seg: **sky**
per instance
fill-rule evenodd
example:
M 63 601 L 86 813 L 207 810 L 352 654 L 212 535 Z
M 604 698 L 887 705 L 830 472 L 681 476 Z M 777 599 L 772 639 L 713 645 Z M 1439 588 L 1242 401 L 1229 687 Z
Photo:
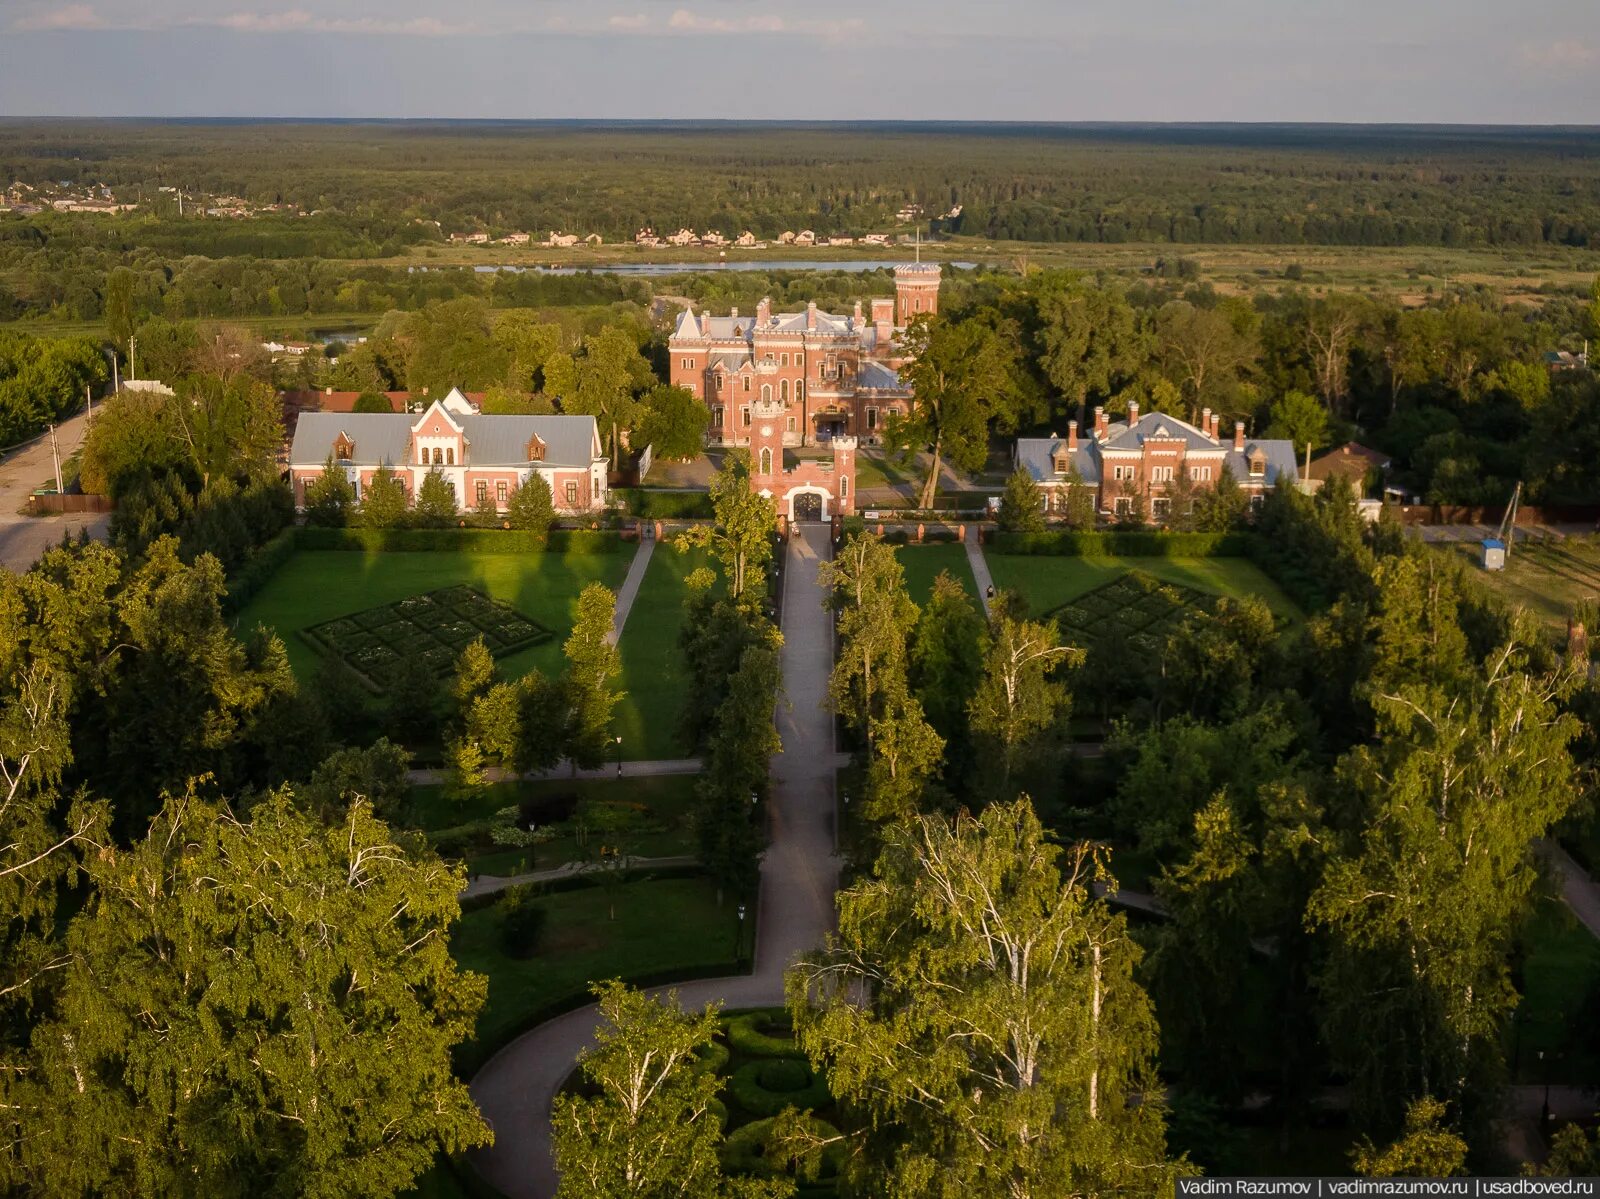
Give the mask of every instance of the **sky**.
M 1600 124 L 1600 21 L 1595 0 L 794 0 L 779 4 L 734 0 L 212 0 L 210 4 L 171 0 L 0 0 L 0 115 L 274 117 L 1134 121 L 1286 121 Z

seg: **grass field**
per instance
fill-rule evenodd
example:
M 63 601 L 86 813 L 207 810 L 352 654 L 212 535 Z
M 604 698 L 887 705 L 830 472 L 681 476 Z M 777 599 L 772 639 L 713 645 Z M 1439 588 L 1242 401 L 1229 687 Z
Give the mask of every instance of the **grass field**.
M 1503 571 L 1491 572 L 1480 569 L 1481 551 L 1477 543 L 1453 543 L 1437 546 L 1441 552 L 1462 556 L 1473 565 L 1472 575 L 1491 591 L 1512 604 L 1526 608 L 1552 631 L 1564 636 L 1568 617 L 1578 602 L 1600 600 L 1600 536 L 1573 536 L 1560 541 L 1517 541 Z M 1591 640 L 1596 632 L 1590 629 Z
M 540 900 L 549 914 L 540 950 L 527 960 L 508 957 L 501 944 L 502 907 L 497 905 L 464 914 L 452 937 L 452 953 L 460 966 L 488 976 L 488 999 L 477 1023 L 478 1041 L 497 1047 L 533 1013 L 560 1002 L 582 999 L 590 982 L 626 975 L 687 973 L 732 962 L 738 919 L 732 900 L 718 908 L 713 884 L 702 878 L 644 880 L 625 885 L 617 896 L 616 920 L 607 920 L 608 895 L 600 886 L 551 894 Z
M 244 631 L 260 624 L 275 629 L 285 642 L 292 667 L 303 678 L 317 667 L 317 652 L 298 635 L 299 630 L 322 622 L 456 584 L 469 584 L 534 619 L 555 634 L 549 641 L 501 658 L 498 666 L 507 677 L 517 677 L 535 667 L 550 673 L 561 668 L 562 646 L 571 629 L 580 591 L 595 580 L 615 590 L 626 573 L 632 549 L 619 543 L 614 553 L 583 548 L 541 553 L 308 551 L 295 554 L 242 611 L 237 624 Z
M 466 801 L 455 799 L 444 785 L 414 786 L 402 823 L 430 834 L 478 821 L 492 819 L 502 808 L 545 800 L 558 807 L 581 801 L 604 804 L 626 804 L 639 810 L 648 828 L 629 841 L 628 851 L 639 856 L 660 857 L 694 853 L 694 839 L 689 819 L 696 781 L 694 776 L 681 775 L 605 780 L 517 782 L 494 783 Z M 565 834 L 530 849 L 506 849 L 485 845 L 481 852 L 467 851 L 467 861 L 470 872 L 505 877 L 531 870 L 544 870 L 587 857 L 574 835 Z
M 1131 570 L 1139 570 L 1158 579 L 1217 595 L 1239 596 L 1252 595 L 1261 599 L 1275 615 L 1296 622 L 1302 614 L 1277 585 L 1253 564 L 1241 558 L 1087 557 L 1007 555 L 986 551 L 986 559 L 997 588 L 1019 591 L 1033 616 L 1043 614 L 1117 578 Z
M 1541 900 L 1522 936 L 1523 963 L 1520 990 L 1522 994 L 1507 1051 L 1517 1082 L 1537 1085 L 1546 1082 L 1592 1082 L 1600 1068 L 1600 1040 L 1593 1023 L 1594 1005 L 1600 998 L 1600 944 L 1558 899 L 1548 898 Z M 1538 1060 L 1542 1049 L 1546 1060 Z
M 898 558 L 903 568 L 908 591 L 912 599 L 920 606 L 926 602 L 931 593 L 934 581 L 941 571 L 947 571 L 976 599 L 976 586 L 964 547 L 958 544 L 935 544 L 931 545 L 910 545 L 897 548 Z
M 615 732 L 623 737 L 623 757 L 641 759 L 683 757 L 690 752 L 679 736 L 678 719 L 690 683 L 677 642 L 684 617 L 684 604 L 689 592 L 685 579 L 696 568 L 713 566 L 708 552 L 695 550 L 680 554 L 667 542 L 656 547 L 620 640 L 623 662 L 621 685 L 628 694 L 614 721 Z

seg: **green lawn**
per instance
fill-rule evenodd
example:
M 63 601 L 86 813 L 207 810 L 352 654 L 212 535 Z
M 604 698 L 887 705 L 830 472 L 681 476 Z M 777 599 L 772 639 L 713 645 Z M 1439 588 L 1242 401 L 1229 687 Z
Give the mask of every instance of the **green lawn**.
M 678 553 L 668 541 L 656 547 L 625 626 L 620 645 L 623 661 L 621 687 L 629 694 L 613 725 L 621 736 L 623 756 L 632 759 L 677 758 L 690 754 L 679 735 L 678 717 L 683 708 L 689 683 L 678 641 L 689 589 L 684 579 L 696 568 L 713 566 L 711 556 L 703 550 Z
M 975 599 L 978 594 L 964 547 L 958 544 L 902 545 L 897 552 L 904 571 L 907 588 L 911 597 L 919 606 L 925 603 L 931 594 L 934 581 L 941 571 L 948 571 Z
M 598 803 L 632 805 L 645 810 L 641 815 L 650 828 L 631 839 L 627 848 L 634 855 L 654 857 L 676 856 L 694 853 L 695 841 L 690 823 L 696 780 L 694 776 L 659 776 L 622 779 L 496 783 L 466 801 L 455 800 L 444 785 L 414 786 L 401 822 L 431 834 L 490 818 L 503 808 L 542 798 L 555 800 L 567 796 Z M 573 835 L 564 835 L 530 849 L 497 849 L 486 843 L 480 852 L 469 850 L 466 858 L 470 872 L 505 877 L 585 859 L 588 855 Z
M 239 628 L 248 630 L 260 624 L 276 629 L 285 642 L 292 667 L 304 678 L 317 666 L 317 652 L 298 635 L 298 630 L 321 622 L 455 584 L 472 586 L 528 615 L 556 633 L 552 640 L 507 656 L 498 662 L 502 674 L 515 678 L 535 667 L 552 674 L 562 666 L 562 647 L 575 617 L 577 596 L 588 583 L 598 581 L 615 590 L 626 574 L 633 547 L 618 542 L 611 553 L 587 547 L 539 553 L 306 551 L 295 554 L 261 590 L 239 616 Z
M 1600 998 L 1600 944 L 1559 900 L 1548 898 L 1541 900 L 1522 936 L 1521 1000 L 1510 1036 L 1509 1054 L 1518 1082 L 1537 1085 L 1546 1081 L 1590 1082 L 1600 1073 L 1600 1037 L 1595 1032 L 1592 1007 Z M 1547 1058 L 1542 1064 L 1537 1055 L 1543 1049 Z
M 1491 572 L 1481 569 L 1481 546 L 1477 543 L 1452 543 L 1436 547 L 1441 552 L 1464 557 L 1471 565 L 1470 575 L 1510 604 L 1527 608 L 1549 631 L 1564 638 L 1567 620 L 1578 602 L 1600 600 L 1600 536 L 1573 536 L 1558 542 L 1516 542 L 1503 571 Z
M 548 895 L 542 901 L 550 914 L 539 953 L 525 961 L 506 956 L 500 943 L 501 907 L 497 905 L 464 914 L 452 937 L 452 953 L 460 966 L 488 976 L 488 1000 L 478 1019 L 478 1039 L 483 1048 L 497 1048 L 532 1015 L 558 1003 L 581 1000 L 591 982 L 622 976 L 662 975 L 715 968 L 732 961 L 738 919 L 732 899 L 717 907 L 714 884 L 702 878 L 645 880 L 624 885 L 617 897 L 616 920 L 607 919 L 608 893 L 598 886 Z
M 1240 558 L 1092 557 L 1008 555 L 986 550 L 986 559 L 997 588 L 1020 591 L 1033 615 L 1045 613 L 1135 569 L 1159 579 L 1218 595 L 1253 595 L 1263 600 L 1275 615 L 1299 622 L 1302 614 L 1273 581 L 1249 561 Z

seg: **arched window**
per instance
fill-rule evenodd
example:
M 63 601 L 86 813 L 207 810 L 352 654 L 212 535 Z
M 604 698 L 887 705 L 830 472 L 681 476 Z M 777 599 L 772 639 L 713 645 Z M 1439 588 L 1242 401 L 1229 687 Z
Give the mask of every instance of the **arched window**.
M 769 402 L 772 398 L 772 390 L 770 384 L 763 384 L 761 390 L 761 398 L 763 402 Z
M 780 398 L 786 405 L 789 400 L 789 380 L 784 380 L 780 382 Z
M 801 381 L 796 381 L 795 388 L 795 398 L 797 402 L 803 402 L 805 395 L 805 384 L 803 380 Z
M 454 466 L 454 452 L 453 447 L 447 447 L 446 452 L 446 464 Z
M 760 458 L 760 474 L 769 476 L 772 472 L 772 452 L 770 448 L 762 448 Z
M 432 461 L 433 465 L 443 465 L 443 456 L 441 448 L 435 447 L 432 452 Z
M 847 499 L 849 494 L 849 480 L 848 476 L 842 476 L 839 481 L 839 495 L 841 500 Z

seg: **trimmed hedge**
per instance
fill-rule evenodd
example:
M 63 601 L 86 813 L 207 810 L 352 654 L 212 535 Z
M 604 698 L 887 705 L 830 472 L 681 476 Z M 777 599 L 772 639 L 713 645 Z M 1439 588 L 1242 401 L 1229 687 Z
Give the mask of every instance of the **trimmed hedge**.
M 621 538 L 613 531 L 552 529 L 545 538 L 529 531 L 473 528 L 411 529 L 334 528 L 302 526 L 297 531 L 296 548 L 309 551 L 514 552 L 533 552 L 578 550 L 588 552 L 619 552 L 622 548 Z
M 787 1058 L 764 1058 L 742 1065 L 728 1078 L 725 1089 L 730 1100 L 750 1115 L 758 1117 L 775 1116 L 791 1106 L 804 1111 L 828 1106 L 833 1100 L 825 1079 L 814 1072 L 806 1061 Z
M 714 1039 L 696 1051 L 692 1067 L 696 1072 L 703 1073 L 708 1072 L 720 1074 L 728 1065 L 731 1055 L 728 1046 Z
M 783 1177 L 790 1174 L 788 1162 L 770 1160 L 765 1156 L 777 1121 L 774 1117 L 744 1125 L 728 1136 L 718 1154 L 724 1167 L 729 1172 L 765 1178 Z M 843 1155 L 843 1146 L 836 1141 L 822 1155 L 820 1175 L 825 1178 L 837 1174 Z M 833 1125 L 814 1116 L 806 1116 L 805 1120 L 809 1130 L 817 1139 L 838 1138 L 839 1132 Z
M 733 1050 L 751 1057 L 774 1058 L 804 1058 L 804 1053 L 794 1041 L 788 1015 L 784 1008 L 758 1010 L 728 1019 L 725 1024 L 726 1037 Z M 772 1035 L 768 1030 L 779 1030 L 782 1035 Z
M 991 549 L 1002 554 L 1045 556 L 1163 557 L 1245 557 L 1251 555 L 1255 538 L 1246 533 L 1188 533 L 1137 531 L 1081 532 L 1064 531 L 1040 533 L 995 533 Z
M 644 519 L 708 519 L 714 516 L 714 509 L 709 492 L 647 489 L 613 489 L 610 494 L 622 500 L 629 514 Z
M 262 545 L 228 578 L 224 603 L 225 610 L 231 613 L 241 611 L 255 595 L 292 556 L 298 547 L 298 529 L 291 526 L 282 530 Z

